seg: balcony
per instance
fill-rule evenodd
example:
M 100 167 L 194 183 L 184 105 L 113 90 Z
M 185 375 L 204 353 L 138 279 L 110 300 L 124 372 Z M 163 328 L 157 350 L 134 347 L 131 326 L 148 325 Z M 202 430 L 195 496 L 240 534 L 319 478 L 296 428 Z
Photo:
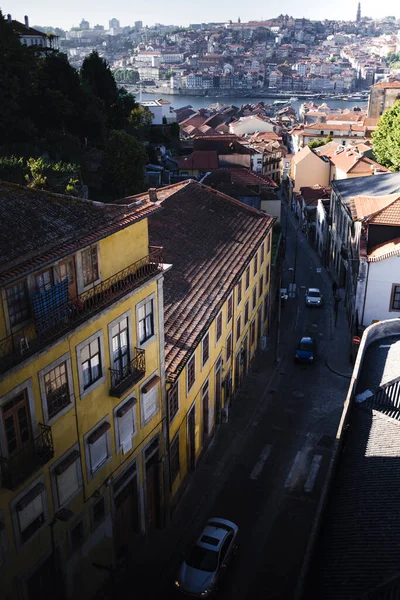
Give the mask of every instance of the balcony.
M 134 385 L 145 376 L 146 369 L 145 360 L 145 351 L 137 348 L 135 348 L 135 355 L 132 361 L 120 370 L 118 369 L 110 369 L 111 379 L 111 383 L 109 395 L 113 397 L 120 398 L 128 389 Z
M 16 490 L 22 483 L 53 458 L 54 454 L 54 448 L 51 427 L 39 423 L 40 432 L 39 436 L 15 454 L 7 458 L 0 456 L 1 480 L 1 487 L 11 490 Z
M 69 298 L 64 304 L 47 302 L 43 307 L 40 317 L 36 315 L 31 324 L 0 341 L 0 374 L 21 362 L 31 355 L 68 332 L 148 280 L 163 269 L 162 258 L 162 247 L 151 247 L 149 255 L 134 263 L 75 298 Z

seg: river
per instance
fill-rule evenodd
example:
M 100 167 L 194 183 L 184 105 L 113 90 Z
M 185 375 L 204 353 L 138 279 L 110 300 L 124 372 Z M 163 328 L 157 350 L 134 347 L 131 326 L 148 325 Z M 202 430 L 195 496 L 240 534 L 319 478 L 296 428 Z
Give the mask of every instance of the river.
M 163 98 L 170 101 L 172 106 L 177 109 L 190 104 L 194 109 L 205 108 L 217 102 L 224 105 L 234 105 L 239 107 L 245 103 L 255 103 L 262 101 L 268 104 L 272 104 L 277 98 L 244 97 L 226 96 L 222 97 L 202 96 L 191 96 L 162 94 L 162 90 L 156 94 L 142 93 L 142 100 L 151 100 Z M 316 104 L 321 104 L 325 101 L 331 108 L 346 108 L 351 109 L 356 106 L 361 107 L 367 103 L 364 101 L 347 101 L 341 100 L 315 99 Z M 293 108 L 298 112 L 301 104 L 310 100 L 300 99 L 292 103 Z M 139 101 L 139 94 L 136 94 L 137 101 Z

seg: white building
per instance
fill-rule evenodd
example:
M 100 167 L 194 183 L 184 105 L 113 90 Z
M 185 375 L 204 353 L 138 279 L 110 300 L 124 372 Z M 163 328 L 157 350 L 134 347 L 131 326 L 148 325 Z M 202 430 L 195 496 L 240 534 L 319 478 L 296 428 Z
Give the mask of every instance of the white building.
M 276 132 L 276 127 L 270 122 L 265 120 L 257 115 L 249 115 L 251 116 L 241 117 L 239 120 L 234 122 L 229 125 L 229 133 L 234 134 L 240 136 L 247 134 L 253 134 L 256 132 Z
M 161 125 L 163 122 L 163 107 L 158 101 L 154 100 L 144 101 L 140 102 L 141 106 L 148 109 L 153 115 L 152 125 Z

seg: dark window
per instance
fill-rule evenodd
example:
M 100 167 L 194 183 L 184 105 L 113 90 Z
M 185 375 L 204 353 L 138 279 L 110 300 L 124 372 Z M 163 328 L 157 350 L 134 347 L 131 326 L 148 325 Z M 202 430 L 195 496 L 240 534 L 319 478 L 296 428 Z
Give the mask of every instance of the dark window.
M 85 521 L 81 520 L 71 529 L 70 534 L 70 541 L 71 551 L 75 551 L 80 548 L 83 543 L 85 537 L 84 522 Z
M 241 317 L 239 316 L 237 320 L 236 340 L 237 341 L 239 340 L 241 333 Z
M 254 257 L 253 269 L 254 271 L 254 277 L 257 273 L 258 269 L 258 261 L 257 252 Z
M 230 358 L 232 353 L 232 335 L 231 332 L 227 338 L 226 347 L 226 358 L 227 362 Z
M 99 278 L 97 249 L 97 246 L 94 246 L 82 251 L 82 264 L 84 287 L 95 281 Z
M 171 486 L 180 471 L 179 447 L 179 432 L 175 437 L 170 446 L 170 466 Z
M 170 424 L 177 413 L 179 409 L 179 404 L 178 385 L 175 385 L 174 387 L 170 389 L 168 394 L 169 408 L 169 418 Z
M 263 276 L 260 277 L 259 286 L 259 295 L 260 299 L 263 293 L 263 290 L 264 280 Z
M 227 304 L 227 322 L 228 322 L 232 319 L 233 309 L 233 295 L 231 294 L 228 299 Z
M 271 234 L 269 234 L 267 238 L 267 253 L 269 253 L 271 249 Z
M 244 314 L 244 325 L 246 325 L 249 319 L 249 301 L 247 301 L 245 305 Z
M 59 275 L 60 281 L 62 281 L 67 278 L 68 279 L 68 283 L 69 285 L 73 284 L 75 279 L 74 272 L 74 267 L 73 260 L 71 259 L 59 265 Z
M 250 344 L 253 345 L 255 341 L 255 326 L 256 328 L 255 320 L 253 320 L 251 324 L 250 331 Z
M 7 450 L 9 456 L 21 450 L 32 438 L 30 414 L 28 400 L 26 391 L 23 391 L 8 402 L 2 407 L 3 424 L 6 438 Z
M 252 296 L 252 310 L 254 310 L 256 306 L 257 300 L 257 286 L 254 286 Z
M 216 319 L 216 340 L 217 342 L 220 338 L 222 334 L 222 313 L 219 313 Z
M 57 415 L 61 411 L 71 402 L 70 397 L 67 373 L 67 363 L 64 362 L 47 373 L 44 377 L 45 392 L 48 412 L 48 418 L 50 419 Z
M 269 263 L 266 267 L 266 284 L 270 283 L 269 282 L 270 268 L 270 266 Z
M 237 285 L 237 304 L 240 304 L 242 297 L 242 281 L 241 278 Z
M 142 344 L 154 335 L 154 323 L 153 304 L 153 300 L 149 300 L 139 308 L 138 312 L 139 328 L 139 343 Z
M 84 390 L 88 388 L 102 376 L 100 346 L 100 339 L 97 338 L 82 348 L 81 353 L 81 359 L 83 378 L 83 384 Z
M 394 310 L 400 310 L 400 285 L 395 285 L 393 286 L 392 297 L 392 304 L 391 309 Z
M 246 270 L 246 280 L 245 289 L 247 290 L 249 288 L 250 282 L 250 265 Z
M 264 242 L 261 246 L 260 255 L 260 264 L 263 264 L 264 260 Z
M 26 281 L 21 281 L 6 289 L 8 311 L 11 328 L 27 320 L 30 316 L 30 310 L 28 290 Z
M 189 362 L 187 366 L 187 390 L 189 391 L 193 385 L 195 381 L 195 356 L 193 356 Z
M 202 365 L 204 366 L 208 360 L 209 356 L 209 333 L 207 332 L 202 341 Z
M 43 484 L 39 483 L 33 488 L 16 504 L 16 508 L 19 526 L 20 536 L 21 542 L 24 543 L 28 541 L 42 526 L 45 522 L 45 514 L 43 498 L 43 494 L 44 488 Z
M 94 529 L 102 522 L 105 517 L 105 502 L 104 497 L 101 498 L 95 503 L 92 508 L 92 528 Z
M 111 333 L 112 341 L 113 365 L 113 369 L 121 371 L 127 366 L 130 361 L 129 349 L 128 318 L 125 317 L 112 327 Z
M 264 320 L 266 320 L 268 315 L 268 293 L 267 293 L 264 300 Z
M 36 276 L 36 292 L 41 293 L 48 290 L 52 287 L 53 283 L 53 275 L 51 269 L 49 269 L 44 271 L 37 275 Z

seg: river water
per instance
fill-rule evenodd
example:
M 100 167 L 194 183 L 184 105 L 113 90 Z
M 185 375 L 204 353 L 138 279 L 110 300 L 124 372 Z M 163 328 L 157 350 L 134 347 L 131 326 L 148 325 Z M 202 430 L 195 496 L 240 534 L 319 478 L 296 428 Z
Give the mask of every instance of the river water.
M 245 103 L 253 104 L 262 101 L 268 104 L 273 104 L 276 98 L 245 97 L 226 96 L 222 97 L 202 96 L 191 96 L 163 94 L 161 88 L 159 93 L 153 94 L 142 93 L 142 100 L 152 100 L 162 98 L 170 101 L 172 106 L 177 109 L 190 104 L 194 109 L 205 108 L 213 104 L 217 103 L 225 105 L 234 105 L 238 107 Z M 322 99 L 316 99 L 315 104 L 321 104 L 324 102 L 333 108 L 346 108 L 351 109 L 356 106 L 361 107 L 367 103 L 363 101 L 350 101 Z M 310 100 L 300 99 L 290 104 L 298 112 L 301 104 Z M 139 101 L 139 94 L 136 94 L 136 100 Z

